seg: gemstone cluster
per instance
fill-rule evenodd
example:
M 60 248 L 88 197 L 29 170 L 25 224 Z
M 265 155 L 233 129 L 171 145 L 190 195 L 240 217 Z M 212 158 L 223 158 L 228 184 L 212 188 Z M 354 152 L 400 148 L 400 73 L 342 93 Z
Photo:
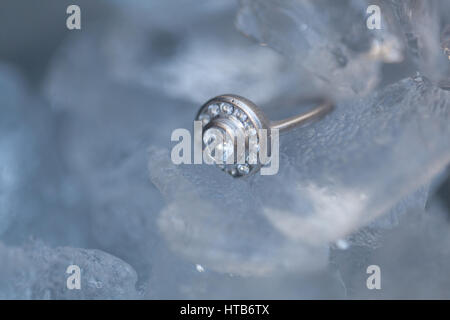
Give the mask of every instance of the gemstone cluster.
M 217 145 L 216 149 L 221 151 L 223 161 L 217 165 L 224 171 L 235 177 L 248 176 L 257 165 L 257 156 L 254 151 L 258 151 L 258 131 L 256 125 L 250 120 L 250 116 L 243 110 L 237 106 L 227 102 L 216 101 L 202 107 L 196 119 L 202 121 L 203 131 L 203 140 L 204 146 L 210 143 L 215 139 L 218 132 L 224 137 L 221 144 Z M 242 161 L 239 161 L 235 155 L 237 150 L 235 137 L 230 137 L 229 132 L 238 132 L 243 135 L 245 143 L 245 153 Z M 232 161 L 227 161 L 231 157 Z M 252 149 L 249 145 L 253 145 Z

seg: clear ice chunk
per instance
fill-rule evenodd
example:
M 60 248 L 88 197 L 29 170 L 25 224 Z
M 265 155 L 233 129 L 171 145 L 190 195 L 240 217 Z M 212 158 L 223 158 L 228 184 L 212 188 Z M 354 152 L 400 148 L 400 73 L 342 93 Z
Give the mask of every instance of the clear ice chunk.
M 450 93 L 435 87 L 425 78 L 417 77 L 403 80 L 365 98 L 339 103 L 332 114 L 317 122 L 296 130 L 281 137 L 280 172 L 273 176 L 255 176 L 247 180 L 237 180 L 225 175 L 218 169 L 207 165 L 178 167 L 171 164 L 169 156 L 162 151 L 152 151 L 150 161 L 150 174 L 153 182 L 168 200 L 168 205 L 161 213 L 159 225 L 165 237 L 174 249 L 192 260 L 216 271 L 240 274 L 264 274 L 287 269 L 306 270 L 320 266 L 327 254 L 325 249 L 328 245 L 387 214 L 391 215 L 382 221 L 378 220 L 376 227 L 396 225 L 398 218 L 410 208 L 424 208 L 427 195 L 427 186 L 433 177 L 440 173 L 450 161 Z
M 417 69 L 435 83 L 444 86 L 450 87 L 449 82 L 450 72 L 450 62 L 445 52 L 445 37 L 446 19 L 444 15 L 449 10 L 448 1 L 418 1 L 409 0 L 405 1 L 382 1 L 382 4 L 387 12 L 392 16 L 391 20 L 401 32 L 405 50 L 405 54 L 413 61 Z
M 161 212 L 158 222 L 160 228 L 172 249 L 193 261 L 218 272 L 240 275 L 262 275 L 280 270 L 297 270 L 301 267 L 305 270 L 313 270 L 319 266 L 327 265 L 328 249 L 326 245 L 319 249 L 294 241 L 286 241 L 285 236 L 275 229 L 262 213 L 262 209 L 258 195 L 252 192 L 252 187 L 244 180 L 237 180 L 211 165 L 188 165 L 179 167 L 172 164 L 168 153 L 160 149 L 151 149 L 150 154 L 149 167 L 151 180 L 161 191 L 169 203 Z
M 340 103 L 332 114 L 308 127 L 301 128 L 283 137 L 280 150 L 285 156 L 286 168 L 281 168 L 278 175 L 270 177 L 258 176 L 255 184 L 262 197 L 273 209 L 266 209 L 267 218 L 280 230 L 291 237 L 320 242 L 342 236 L 341 232 L 348 233 L 358 225 L 364 225 L 390 210 L 403 213 L 408 205 L 426 202 L 426 185 L 443 170 L 450 160 L 450 95 L 421 77 L 403 80 L 363 99 Z M 265 183 L 271 183 L 278 186 L 275 193 L 269 191 Z M 287 188 L 283 188 L 284 181 L 296 179 L 295 183 Z M 278 200 L 281 195 L 287 205 L 282 205 Z M 410 197 L 415 191 L 423 196 Z
M 241 8 L 237 17 L 237 26 L 243 33 L 253 37 L 263 45 L 267 45 L 283 53 L 292 60 L 293 65 L 297 65 L 300 73 L 307 71 L 318 87 L 327 92 L 332 88 L 332 94 L 339 97 L 368 93 L 381 81 L 381 77 L 386 75 L 381 72 L 382 63 L 402 63 L 405 70 L 418 70 L 434 82 L 446 88 L 450 88 L 450 63 L 448 57 L 447 42 L 448 35 L 445 31 L 450 24 L 448 1 L 399 1 L 379 0 L 376 4 L 380 9 L 381 29 L 369 29 L 366 24 L 369 15 L 367 11 L 374 1 L 350 1 L 338 2 L 330 0 L 311 1 L 307 0 L 298 1 L 292 0 L 263 0 L 259 1 L 243 0 L 241 4 Z
M 291 0 L 263 0 L 257 1 L 243 0 L 236 21 L 236 25 L 243 33 L 256 39 L 260 44 L 269 46 L 289 57 L 292 66 L 297 68 L 298 72 L 304 74 L 305 83 L 312 81 L 323 91 L 338 97 L 344 97 L 369 93 L 379 83 L 381 76 L 380 69 L 383 62 L 400 62 L 404 59 L 402 42 L 395 29 L 382 18 L 383 28 L 380 30 L 371 30 L 366 26 L 367 10 L 370 3 L 366 1 L 334 1 L 330 0 L 312 1 L 303 0 L 299 1 Z

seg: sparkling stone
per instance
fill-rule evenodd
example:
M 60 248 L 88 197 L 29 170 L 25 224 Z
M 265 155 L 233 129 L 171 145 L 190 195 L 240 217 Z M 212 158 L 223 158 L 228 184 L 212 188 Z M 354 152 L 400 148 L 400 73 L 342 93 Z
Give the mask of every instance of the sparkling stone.
M 240 118 L 241 122 L 246 123 L 246 121 L 248 117 L 247 116 L 244 112 L 241 112 L 240 117 L 239 115 L 239 120 Z
M 213 104 L 208 107 L 208 110 L 212 117 L 214 117 L 218 115 L 220 110 L 219 105 L 215 104 Z
M 237 169 L 240 174 L 247 175 L 250 171 L 250 169 L 248 165 L 246 164 L 239 164 L 237 167 Z
M 234 155 L 234 143 L 232 138 L 221 129 L 215 128 L 214 127 L 205 131 L 203 135 L 203 142 L 207 145 L 211 145 L 214 141 L 219 140 L 219 144 L 215 146 L 215 150 L 214 151 L 218 152 L 222 152 L 222 163 L 226 162 L 228 158 L 232 158 Z M 210 154 L 213 152 L 207 152 L 208 156 L 215 162 L 214 155 Z
M 236 176 L 238 171 L 237 170 L 236 168 L 232 168 L 229 172 L 232 176 Z
M 248 129 L 254 126 L 253 125 L 248 119 L 245 121 L 244 122 L 244 128 L 247 129 Z
M 242 114 L 240 110 L 239 109 L 235 109 L 234 114 L 237 118 L 240 118 L 241 114 Z
M 196 264 L 196 270 L 199 272 L 204 272 L 205 271 L 203 267 L 199 264 Z
M 221 106 L 221 110 L 225 113 L 229 115 L 231 115 L 233 113 L 233 109 L 234 109 L 232 105 L 227 103 L 222 103 Z
M 202 125 L 204 126 L 209 123 L 210 119 L 210 116 L 207 114 L 204 113 L 199 116 L 199 120 L 202 121 Z
M 255 136 L 257 133 L 256 129 L 252 127 L 249 127 L 246 131 L 248 136 Z

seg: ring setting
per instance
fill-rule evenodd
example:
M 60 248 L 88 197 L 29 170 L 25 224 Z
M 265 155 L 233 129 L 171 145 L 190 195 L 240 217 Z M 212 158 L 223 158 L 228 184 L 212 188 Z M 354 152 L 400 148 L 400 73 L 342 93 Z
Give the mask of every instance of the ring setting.
M 243 177 L 248 176 L 256 172 L 264 165 L 255 155 L 267 146 L 267 149 L 270 154 L 271 138 L 271 134 L 274 129 L 283 132 L 293 128 L 328 112 L 332 109 L 332 104 L 326 99 L 321 99 L 317 107 L 310 111 L 281 121 L 270 121 L 258 107 L 251 101 L 243 97 L 232 94 L 226 94 L 212 98 L 200 107 L 195 120 L 202 122 L 202 139 L 205 147 L 220 136 L 224 138 L 216 147 L 220 152 L 220 162 L 216 164 L 224 171 L 234 177 Z M 239 139 L 241 139 L 245 148 L 239 150 Z M 262 133 L 267 133 L 267 137 L 263 136 Z

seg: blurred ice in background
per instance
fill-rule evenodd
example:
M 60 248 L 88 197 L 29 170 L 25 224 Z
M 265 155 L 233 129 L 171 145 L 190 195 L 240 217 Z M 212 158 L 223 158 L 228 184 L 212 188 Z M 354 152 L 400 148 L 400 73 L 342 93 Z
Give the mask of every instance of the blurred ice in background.
M 111 1 L 75 1 L 82 11 L 82 30 L 69 31 L 65 24 L 68 1 L 5 1 L 0 8 L 0 298 L 40 299 L 285 298 L 450 298 L 449 280 L 450 148 L 450 48 L 450 9 L 448 1 L 259 0 Z M 171 132 L 177 128 L 190 128 L 199 104 L 221 93 L 238 93 L 258 103 L 273 120 L 301 111 L 295 101 L 310 93 L 331 95 L 336 101 L 336 111 L 319 121 L 282 136 L 279 174 L 236 180 L 210 166 L 174 166 L 170 160 Z M 66 268 L 73 263 L 81 266 L 83 290 L 66 290 Z M 382 268 L 382 290 L 368 290 L 366 268 L 373 263 Z M 366 29 L 367 8 L 371 3 L 381 6 L 382 30 Z

